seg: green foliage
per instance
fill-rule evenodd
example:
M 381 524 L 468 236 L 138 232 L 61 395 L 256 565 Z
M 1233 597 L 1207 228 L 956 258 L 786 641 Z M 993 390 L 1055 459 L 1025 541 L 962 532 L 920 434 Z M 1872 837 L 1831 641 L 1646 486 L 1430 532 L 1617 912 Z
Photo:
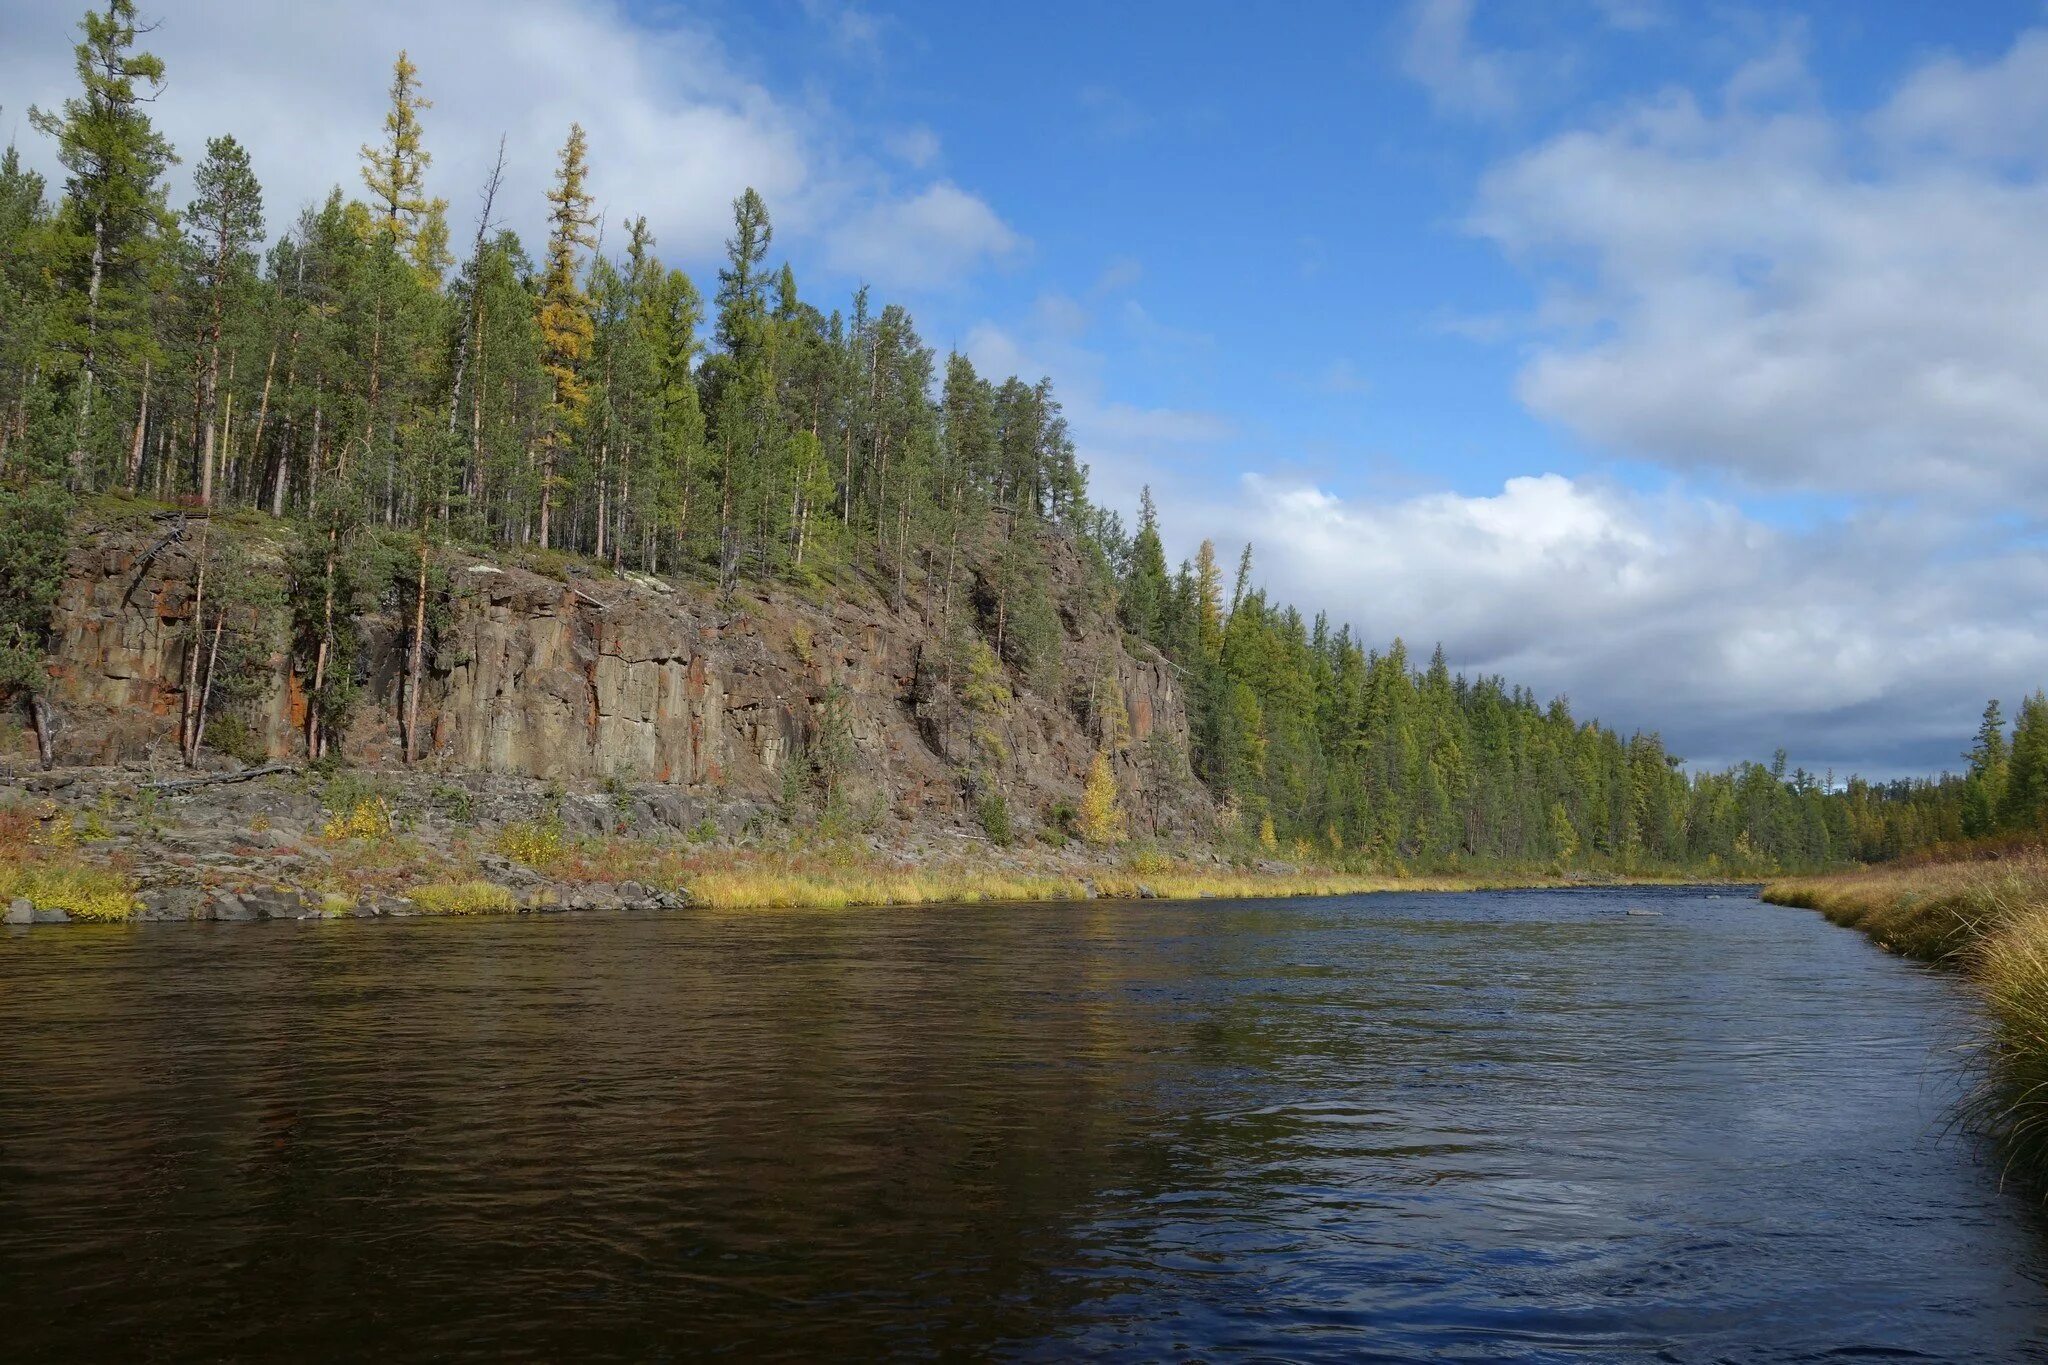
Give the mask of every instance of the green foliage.
M 0 695 L 38 691 L 44 686 L 43 660 L 52 609 L 61 586 L 69 535 L 70 500 L 58 480 L 32 477 L 0 478 Z
M 206 730 L 205 743 L 214 751 L 252 766 L 267 762 L 270 756 L 261 739 L 239 714 L 229 712 L 213 717 Z
M 977 820 L 986 835 L 997 847 L 1008 847 L 1013 842 L 1014 834 L 1008 802 L 1000 789 L 990 786 L 976 794 L 974 805 Z
M 434 784 L 429 793 L 429 802 L 446 818 L 457 823 L 469 823 L 474 809 L 474 797 L 467 788 L 450 784 Z

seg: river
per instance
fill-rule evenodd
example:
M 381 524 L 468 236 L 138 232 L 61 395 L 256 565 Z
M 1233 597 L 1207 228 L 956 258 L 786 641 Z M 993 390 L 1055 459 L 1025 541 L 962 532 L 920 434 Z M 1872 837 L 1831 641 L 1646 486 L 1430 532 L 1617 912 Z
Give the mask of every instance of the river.
M 0 935 L 0 1355 L 10 1360 L 765 1358 L 1783 1360 L 1872 1353 L 1980 1360 L 2039 1359 L 2048 1341 L 2048 1227 L 1971 1140 L 1946 1128 L 1974 1015 L 1955 981 L 1880 953 L 1857 935 L 1735 892 L 1636 889 L 1231 902 L 41 928 Z

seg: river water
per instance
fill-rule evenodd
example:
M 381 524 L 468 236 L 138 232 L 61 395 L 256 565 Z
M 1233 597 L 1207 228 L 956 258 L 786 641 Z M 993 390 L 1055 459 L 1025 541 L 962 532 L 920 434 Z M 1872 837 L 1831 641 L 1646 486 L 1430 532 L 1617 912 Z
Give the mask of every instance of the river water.
M 1259 902 L 151 926 L 17 930 L 0 937 L 0 1356 L 14 1361 L 792 1358 L 1781 1360 L 1869 1354 L 1976 1360 L 2039 1359 L 2048 1340 L 2048 1227 L 1970 1140 L 1944 1128 L 1974 1019 L 1961 989 L 1805 912 L 1694 890 L 1586 890 Z

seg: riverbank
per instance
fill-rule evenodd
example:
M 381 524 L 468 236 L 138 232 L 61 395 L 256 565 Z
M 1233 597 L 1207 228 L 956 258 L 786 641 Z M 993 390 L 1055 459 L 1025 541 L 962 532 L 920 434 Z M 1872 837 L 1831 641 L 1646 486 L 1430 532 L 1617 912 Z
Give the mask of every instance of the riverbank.
M 1691 879 L 1594 867 L 1421 869 L 1266 850 L 1146 840 L 1098 847 L 1070 837 L 1005 843 L 958 829 L 792 825 L 769 810 L 746 806 L 706 814 L 657 788 L 571 792 L 532 779 L 430 776 L 345 770 L 146 776 L 111 768 L 28 776 L 0 801 L 0 916 L 11 922 L 218 920 L 563 911 L 639 906 L 835 908 L 895 904 L 1337 895 L 1394 890 L 1459 890 Z
M 2041 1189 L 2048 1189 L 2048 852 L 2035 847 L 1989 856 L 1775 881 L 1764 886 L 1762 898 L 1773 903 L 1816 910 L 1837 924 L 1861 930 L 1889 951 L 1964 971 L 1980 986 L 1991 1024 L 1981 1059 L 1981 1083 L 1969 1106 L 1969 1118 L 2000 1142 L 2010 1173 Z

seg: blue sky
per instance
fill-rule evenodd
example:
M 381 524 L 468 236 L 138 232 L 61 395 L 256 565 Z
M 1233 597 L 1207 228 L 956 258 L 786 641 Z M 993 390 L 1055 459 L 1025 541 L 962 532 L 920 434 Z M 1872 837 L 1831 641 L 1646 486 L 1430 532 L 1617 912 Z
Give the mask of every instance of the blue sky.
M 1680 3 L 1676 0 L 1402 0 L 1383 4 L 990 6 L 766 0 L 650 4 L 587 0 L 363 0 L 352 7 L 182 0 L 150 38 L 171 69 L 158 120 L 184 149 L 223 129 L 249 143 L 278 229 L 336 179 L 354 186 L 354 148 L 375 134 L 392 52 L 410 48 L 430 92 L 431 189 L 450 198 L 459 234 L 500 131 L 511 149 L 510 225 L 537 232 L 552 151 L 572 117 L 589 127 L 596 191 L 613 220 L 646 212 L 667 257 L 709 283 L 734 193 L 758 185 L 806 295 L 831 305 L 862 280 L 911 307 L 929 344 L 964 349 L 989 371 L 1052 375 L 1103 499 L 1128 510 L 1150 483 L 1174 554 L 1252 540 L 1263 580 L 1284 599 L 1526 683 L 1624 728 L 1660 728 L 1679 753 L 1715 765 L 1785 747 L 1807 767 L 1888 775 L 1953 766 L 1984 701 L 2048 684 L 2048 109 L 2048 12 L 2039 3 Z M 0 131 L 50 165 L 21 108 L 68 92 L 69 5 L 0 0 Z

